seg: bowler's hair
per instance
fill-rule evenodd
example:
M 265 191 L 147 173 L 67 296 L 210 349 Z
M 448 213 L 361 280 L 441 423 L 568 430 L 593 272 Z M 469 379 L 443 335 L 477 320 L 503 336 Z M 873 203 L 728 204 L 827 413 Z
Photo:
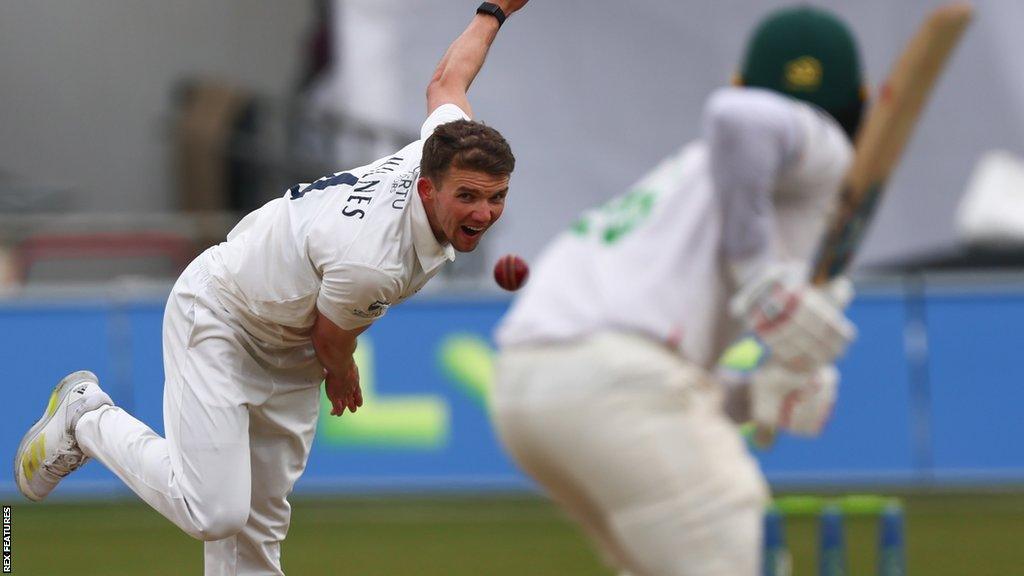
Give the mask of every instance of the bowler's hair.
M 421 175 L 431 180 L 435 185 L 439 185 L 450 168 L 455 167 L 460 169 L 477 171 L 496 176 L 507 176 L 513 172 L 515 165 L 515 158 L 508 143 L 498 131 L 479 122 L 467 120 L 456 120 L 438 126 L 433 133 L 424 143 L 421 161 Z

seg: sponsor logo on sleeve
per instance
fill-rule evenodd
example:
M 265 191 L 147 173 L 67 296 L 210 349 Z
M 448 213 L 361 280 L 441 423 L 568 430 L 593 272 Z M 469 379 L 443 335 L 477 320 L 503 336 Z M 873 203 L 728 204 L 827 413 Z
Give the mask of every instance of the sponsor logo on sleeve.
M 392 304 L 385 300 L 377 300 L 364 309 L 353 309 L 352 313 L 357 316 L 363 318 L 378 318 L 384 314 L 390 306 Z

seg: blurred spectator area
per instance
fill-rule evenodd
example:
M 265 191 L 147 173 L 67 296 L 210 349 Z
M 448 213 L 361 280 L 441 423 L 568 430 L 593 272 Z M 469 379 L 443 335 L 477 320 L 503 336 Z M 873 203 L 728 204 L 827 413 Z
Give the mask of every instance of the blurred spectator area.
M 96 27 L 77 26 L 62 46 L 42 45 L 46 52 L 33 51 L 38 33 L 17 34 L 18 43 L 68 82 L 59 91 L 31 85 L 32 75 L 17 67 L 19 86 L 36 96 L 12 101 L 20 113 L 10 120 L 25 146 L 6 152 L 0 172 L 0 290 L 104 282 L 126 277 L 170 281 L 199 251 L 221 240 L 242 215 L 283 194 L 290 186 L 364 164 L 397 150 L 418 138 L 416 126 L 405 122 L 392 96 L 399 94 L 398 73 L 382 75 L 384 86 L 363 80 L 356 90 L 350 76 L 366 74 L 351 63 L 393 67 L 398 43 L 385 33 L 387 58 L 373 56 L 384 49 L 370 42 L 378 35 L 349 42 L 339 23 L 348 22 L 357 29 L 391 30 L 401 11 L 374 0 L 347 2 L 313 0 L 288 9 L 232 3 L 220 9 L 198 5 L 168 14 L 166 27 L 147 35 L 146 41 L 105 33 L 108 20 L 88 10 L 79 17 L 95 20 Z M 94 67 L 64 66 L 66 53 L 101 47 L 110 58 Z M 192 30 L 200 22 L 221 33 L 183 44 L 176 30 Z M 458 275 L 483 271 L 482 255 L 474 255 L 449 268 Z M 59 114 L 57 91 L 77 105 L 72 114 Z M 44 10 L 18 7 L 16 14 L 27 23 Z M 136 19 L 150 15 L 144 9 L 125 4 Z M 382 113 L 371 115 L 359 101 Z M 268 43 L 268 32 L 281 35 Z
M 209 78 L 184 80 L 174 89 L 174 108 L 165 133 L 170 145 L 179 213 L 73 213 L 75 190 L 37 186 L 30 188 L 11 179 L 0 178 L 0 290 L 8 292 L 35 287 L 103 283 L 127 278 L 170 283 L 190 261 L 207 247 L 222 241 L 239 217 L 278 196 L 295 183 L 309 182 L 342 169 L 371 162 L 382 148 L 393 151 L 418 138 L 411 132 L 365 122 L 333 112 L 313 111 L 299 98 L 287 102 L 277 100 Z
M 312 106 L 301 95 L 284 102 L 209 78 L 193 78 L 181 81 L 175 91 L 175 107 L 169 135 L 173 142 L 179 206 L 185 211 L 224 210 L 246 213 L 262 205 L 296 183 L 311 182 L 324 175 L 368 163 L 417 139 L 417 133 L 372 122 L 363 121 L 343 113 Z
M 225 211 L 207 211 L 184 214 L 111 214 L 107 213 L 51 214 L 0 214 L 0 289 L 8 293 L 28 292 L 41 287 L 65 287 L 130 279 L 160 283 L 171 283 L 194 256 L 207 247 L 222 240 L 237 218 L 234 213 Z

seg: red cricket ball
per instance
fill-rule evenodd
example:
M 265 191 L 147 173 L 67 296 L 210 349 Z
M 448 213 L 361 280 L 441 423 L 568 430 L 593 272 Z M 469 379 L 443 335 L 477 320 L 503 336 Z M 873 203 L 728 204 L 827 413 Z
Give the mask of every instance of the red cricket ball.
M 529 269 L 525 261 L 519 256 L 512 254 L 507 254 L 499 259 L 496 263 L 494 269 L 494 276 L 496 283 L 504 289 L 510 291 L 515 291 L 522 287 L 525 283 L 528 277 Z

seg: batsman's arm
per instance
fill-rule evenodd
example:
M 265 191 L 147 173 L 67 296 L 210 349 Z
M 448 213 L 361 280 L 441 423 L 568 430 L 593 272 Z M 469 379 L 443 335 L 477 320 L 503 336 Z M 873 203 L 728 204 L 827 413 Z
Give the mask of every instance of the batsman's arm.
M 358 372 L 353 355 L 356 349 L 358 336 L 367 329 L 369 325 L 351 330 L 342 329 L 324 315 L 318 313 L 313 326 L 312 341 L 317 357 L 325 369 L 325 391 L 332 405 L 332 415 L 340 416 L 346 407 L 353 413 L 363 403 Z
M 477 13 L 466 29 L 449 47 L 439 63 L 427 88 L 427 111 L 428 115 L 441 105 L 448 103 L 455 104 L 472 118 L 472 112 L 466 94 L 470 86 L 482 67 L 489 49 L 497 34 L 500 25 L 498 20 L 494 15 Z M 497 0 L 492 3 L 497 5 L 505 15 L 509 16 L 523 7 L 529 0 Z
M 775 213 L 773 192 L 781 172 L 801 152 L 804 142 L 801 125 L 793 104 L 782 97 L 765 91 L 739 88 L 724 88 L 715 92 L 707 103 L 703 118 L 705 140 L 708 144 L 711 175 L 722 210 L 722 251 L 738 284 L 744 284 L 779 256 L 774 242 Z

